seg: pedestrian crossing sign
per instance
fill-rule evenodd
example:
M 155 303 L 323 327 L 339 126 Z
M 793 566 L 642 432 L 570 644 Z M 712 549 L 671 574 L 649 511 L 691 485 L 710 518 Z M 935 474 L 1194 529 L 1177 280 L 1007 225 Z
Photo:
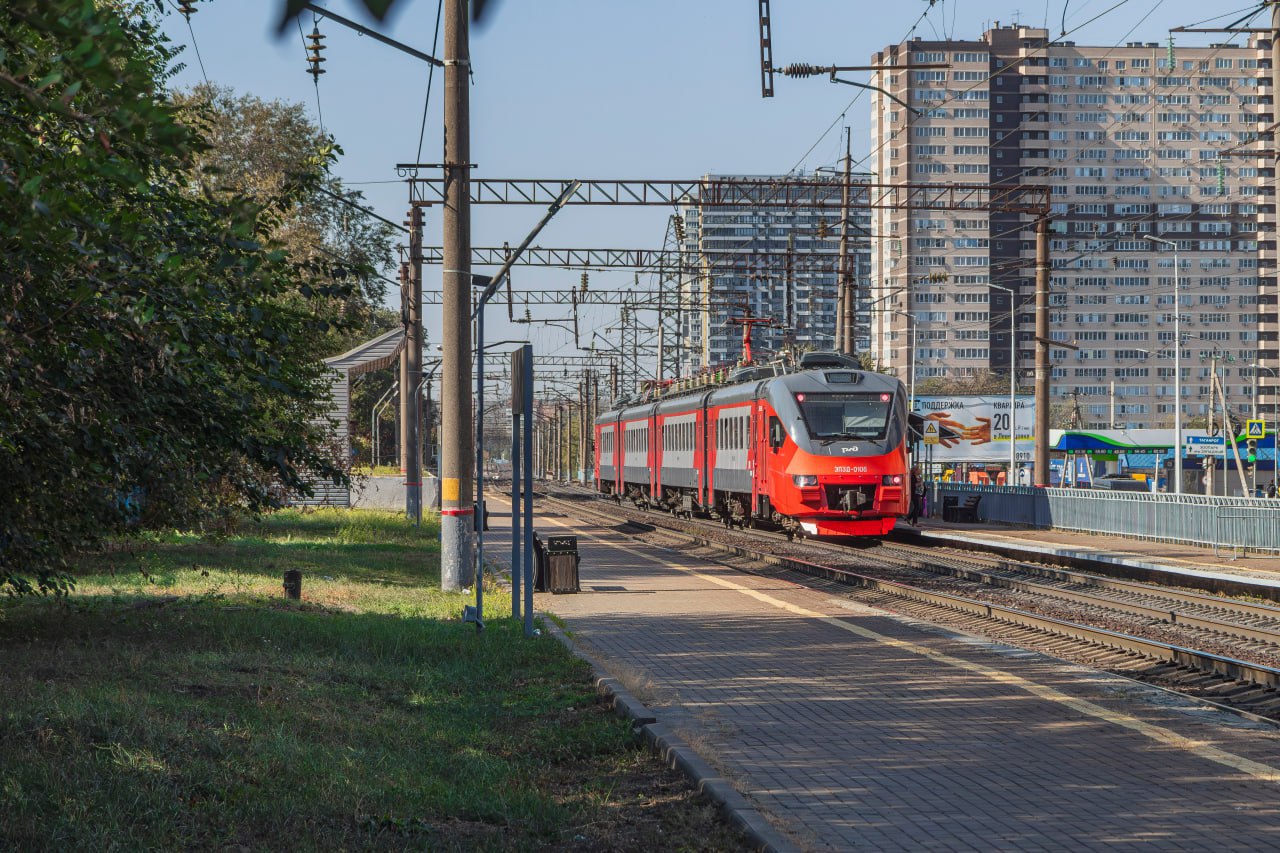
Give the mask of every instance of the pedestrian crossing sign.
M 1251 419 L 1247 421 L 1246 430 L 1246 439 L 1258 439 L 1265 438 L 1266 433 L 1265 422 L 1260 419 Z
M 935 445 L 939 443 L 939 426 L 937 421 L 930 420 L 925 422 L 923 436 L 924 444 L 929 445 Z

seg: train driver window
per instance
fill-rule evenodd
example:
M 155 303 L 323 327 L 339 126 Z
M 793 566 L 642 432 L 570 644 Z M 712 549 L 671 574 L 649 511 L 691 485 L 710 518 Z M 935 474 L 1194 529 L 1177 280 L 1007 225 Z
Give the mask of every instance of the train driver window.
M 775 416 L 770 416 L 769 421 L 769 437 L 770 445 L 775 451 L 783 445 L 785 437 L 785 432 L 780 419 Z

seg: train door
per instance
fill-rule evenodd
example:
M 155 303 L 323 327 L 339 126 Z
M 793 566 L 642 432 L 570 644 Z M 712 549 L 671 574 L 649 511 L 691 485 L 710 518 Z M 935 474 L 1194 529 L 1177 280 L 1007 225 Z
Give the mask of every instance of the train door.
M 648 440 L 649 490 L 650 498 L 656 500 L 661 496 L 659 467 L 661 463 L 660 455 L 662 446 L 661 435 L 659 431 L 659 419 L 657 415 L 657 405 L 655 404 L 650 411 L 647 421 L 648 427 L 646 431 Z
M 752 513 L 767 517 L 769 513 L 768 501 L 769 489 L 769 466 L 770 456 L 766 426 L 768 418 L 767 408 L 762 400 L 757 395 L 748 410 L 750 436 L 747 465 L 748 469 L 752 474 Z

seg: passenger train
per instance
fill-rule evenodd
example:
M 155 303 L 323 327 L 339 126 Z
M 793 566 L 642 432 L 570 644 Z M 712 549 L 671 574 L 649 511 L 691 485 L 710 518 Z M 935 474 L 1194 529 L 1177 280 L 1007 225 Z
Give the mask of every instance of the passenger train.
M 907 515 L 910 503 L 907 400 L 903 384 L 894 377 L 858 369 L 855 362 L 835 353 L 808 353 L 794 373 L 774 366 L 742 368 L 719 387 L 702 387 L 622 406 L 601 414 L 594 423 L 594 479 L 598 492 L 678 514 L 711 516 L 731 525 L 776 527 L 791 536 L 882 536 L 893 529 L 896 518 Z

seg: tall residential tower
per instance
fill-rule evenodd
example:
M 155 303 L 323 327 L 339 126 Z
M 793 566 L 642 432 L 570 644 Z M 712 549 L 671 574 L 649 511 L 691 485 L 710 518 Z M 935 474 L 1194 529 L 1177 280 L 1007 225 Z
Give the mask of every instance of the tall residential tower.
M 1049 41 L 1046 29 L 998 25 L 975 41 L 913 41 L 887 47 L 872 59 L 885 67 L 872 80 L 898 100 L 875 93 L 872 114 L 873 170 L 887 183 L 958 182 L 1052 186 L 1050 337 L 1053 399 L 1077 395 L 1088 422 L 1109 422 L 1113 400 L 1116 420 L 1134 428 L 1171 426 L 1174 406 L 1174 317 L 1181 315 L 1184 414 L 1190 419 L 1208 409 L 1210 373 L 1217 364 L 1233 410 L 1247 412 L 1252 401 L 1255 361 L 1280 371 L 1274 350 L 1259 353 L 1260 312 L 1274 309 L 1275 246 L 1274 168 L 1254 155 L 1271 123 L 1270 42 L 1190 48 L 1150 42 L 1095 47 Z M 1034 358 L 1034 224 L 1029 217 L 972 210 L 939 213 L 884 209 L 873 211 L 872 299 L 902 291 L 885 302 L 914 317 L 916 348 L 912 357 L 907 316 L 886 311 L 871 316 L 872 348 L 903 376 L 958 378 L 1013 367 L 1029 384 Z M 1176 244 L 1179 305 L 1175 305 L 1175 248 L 1147 237 Z M 1010 341 L 1009 310 L 1015 310 L 1016 341 Z

